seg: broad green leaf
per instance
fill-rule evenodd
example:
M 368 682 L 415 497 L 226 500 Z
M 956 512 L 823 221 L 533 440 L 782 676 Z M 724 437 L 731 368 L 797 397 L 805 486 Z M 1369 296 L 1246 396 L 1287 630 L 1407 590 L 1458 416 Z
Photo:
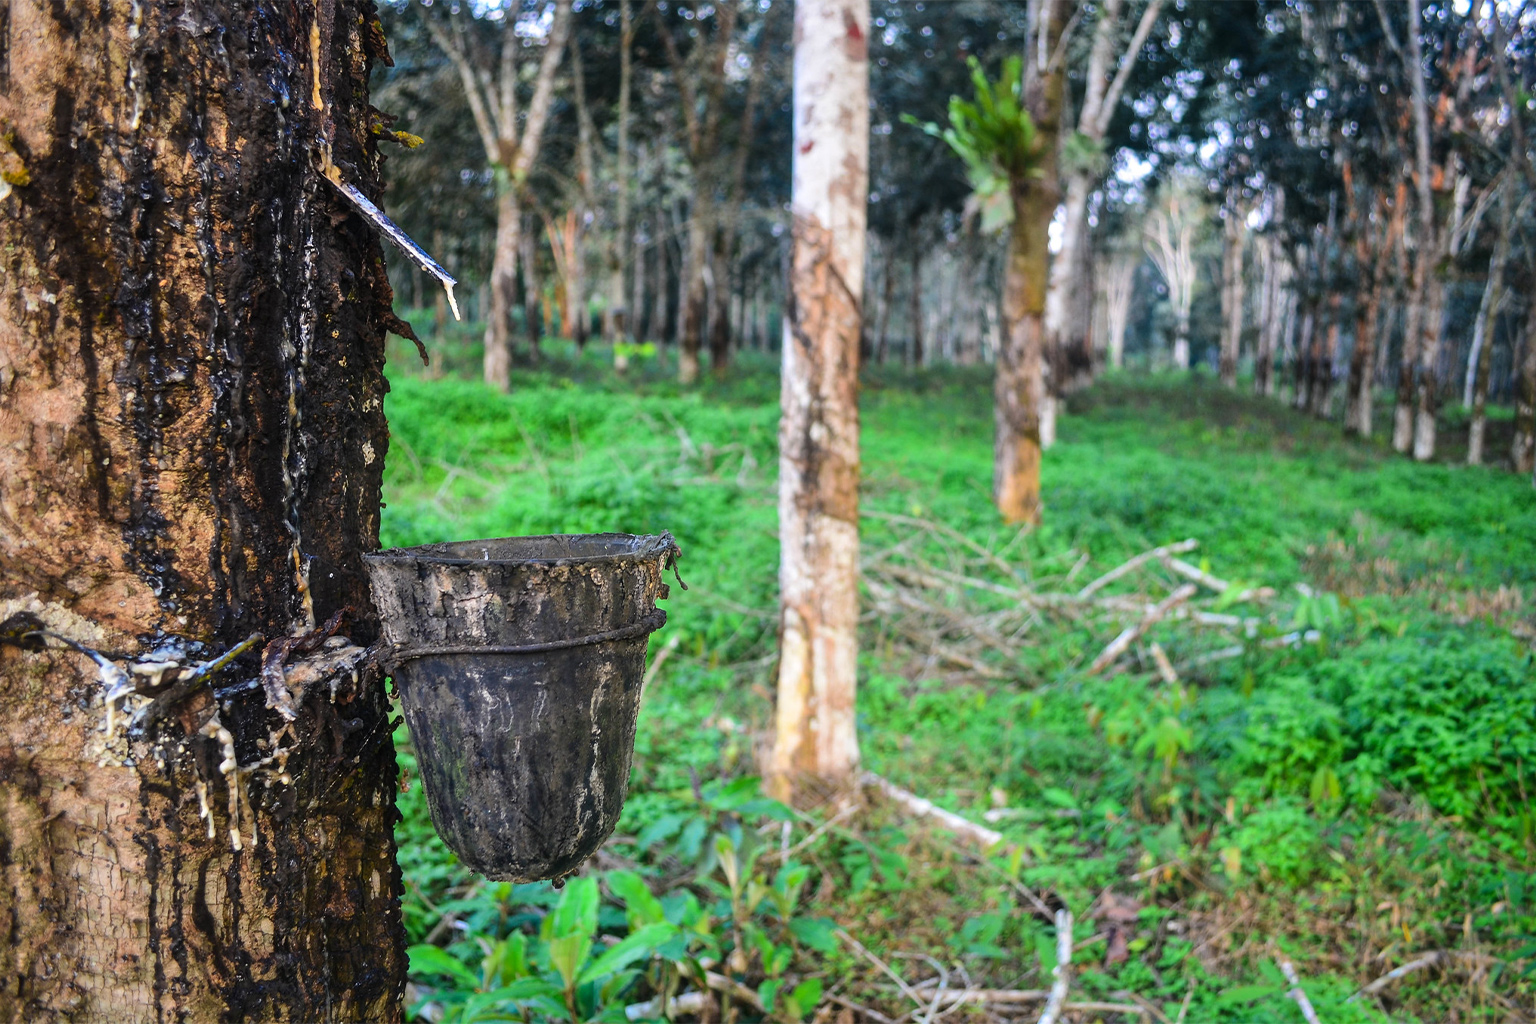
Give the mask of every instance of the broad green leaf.
M 577 983 L 584 984 L 620 970 L 637 960 L 646 959 L 655 953 L 657 947 L 680 932 L 675 926 L 664 923 L 650 924 L 631 934 L 593 960 L 581 973 Z
M 612 871 L 605 877 L 612 894 L 624 902 L 631 930 L 664 921 L 665 915 L 662 905 L 656 898 L 640 875 L 632 871 Z
M 789 921 L 789 929 L 802 944 L 821 953 L 830 953 L 836 949 L 837 943 L 835 934 L 837 926 L 835 922 L 828 918 L 822 917 L 811 918 L 801 917 Z
M 550 964 L 560 975 L 567 988 L 573 987 L 579 972 L 590 951 L 592 941 L 589 936 L 577 933 L 559 936 L 549 940 L 548 947 Z
M 428 944 L 417 944 L 407 949 L 410 972 L 416 974 L 445 974 L 450 976 L 462 986 L 469 989 L 479 989 L 481 980 L 471 969 L 439 947 Z

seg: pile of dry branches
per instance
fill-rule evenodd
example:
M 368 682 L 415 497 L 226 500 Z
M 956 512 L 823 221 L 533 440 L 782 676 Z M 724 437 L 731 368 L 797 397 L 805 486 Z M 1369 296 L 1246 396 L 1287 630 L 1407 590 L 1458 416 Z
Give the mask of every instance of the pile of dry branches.
M 1249 644 L 1286 645 L 1315 637 L 1292 634 L 1259 637 L 1274 632 L 1274 615 L 1236 614 L 1230 608 L 1262 606 L 1276 596 L 1274 589 L 1233 584 L 1180 557 L 1198 548 L 1194 538 L 1151 549 L 1082 584 L 1077 583 L 1090 559 L 1082 553 L 1066 573 L 1031 575 L 1008 557 L 1018 538 L 994 549 L 939 522 L 892 513 L 864 512 L 865 516 L 884 522 L 899 539 L 883 547 L 866 546 L 860 571 L 870 599 L 863 620 L 881 634 L 881 647 L 900 645 L 923 662 L 925 671 L 944 663 L 990 679 L 1031 677 L 1022 655 L 1042 632 L 1066 628 L 1089 635 L 1102 645 L 1084 668 L 1088 674 L 1113 674 L 1132 666 L 1155 669 L 1170 682 L 1179 672 L 1158 643 L 1140 644 L 1158 622 L 1177 621 L 1193 627 L 1181 644 L 1185 667 L 1242 654 Z

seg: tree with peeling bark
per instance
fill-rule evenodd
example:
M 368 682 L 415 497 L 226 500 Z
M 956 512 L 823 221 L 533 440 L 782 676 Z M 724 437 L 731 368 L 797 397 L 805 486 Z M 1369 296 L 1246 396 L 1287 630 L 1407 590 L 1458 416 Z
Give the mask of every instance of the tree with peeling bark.
M 1173 183 L 1163 201 L 1146 218 L 1144 233 L 1147 255 L 1162 276 L 1167 287 L 1175 323 L 1171 361 L 1176 369 L 1188 369 L 1190 353 L 1190 318 L 1196 281 L 1195 236 L 1201 221 L 1201 205 L 1190 182 L 1181 178 Z
M 781 630 L 775 737 L 768 774 L 771 793 L 787 801 L 817 791 L 846 791 L 855 784 L 860 763 L 855 721 L 858 608 L 858 506 L 860 474 L 858 377 L 864 271 L 869 141 L 868 0 L 800 0 L 794 11 L 794 123 L 790 306 L 783 337 L 779 475 Z
M 1218 364 L 1219 378 L 1223 386 L 1235 389 L 1244 315 L 1244 252 L 1246 245 L 1246 212 L 1235 189 L 1229 191 L 1228 203 L 1223 211 L 1223 237 L 1221 306 L 1222 314 Z
M 392 833 L 396 776 L 387 696 L 362 659 L 377 632 L 360 555 L 378 544 L 381 474 L 389 439 L 382 409 L 385 330 L 397 327 L 377 236 L 344 193 L 379 195 L 379 161 L 367 85 L 370 64 L 389 59 L 371 2 L 249 8 L 215 1 L 188 7 L 88 8 L 11 4 L 0 229 L 8 257 L 0 303 L 0 635 L 0 849 L 0 925 L 7 935 L 0 1017 L 15 1021 L 398 1020 L 406 965 Z M 344 640 L 313 627 L 350 609 Z
M 1105 141 L 1127 84 L 1163 7 L 1163 0 L 1148 0 L 1126 41 L 1125 0 L 1104 0 L 1097 8 L 1086 70 L 1086 85 L 1075 129 L 1064 141 L 1060 172 L 1064 180 L 1062 200 L 1062 227 L 1058 249 L 1051 260 L 1046 305 L 1047 348 L 1061 363 L 1069 329 L 1068 321 L 1079 293 L 1088 287 L 1079 256 L 1089 243 L 1088 204 L 1091 195 L 1108 166 L 1104 156 Z M 1068 383 L 1062 371 L 1051 375 L 1051 392 L 1046 395 L 1046 433 L 1053 436 L 1057 399 Z
M 482 38 L 488 19 L 475 19 L 457 7 L 441 16 L 423 8 L 422 15 L 434 43 L 450 59 L 458 73 L 487 162 L 494 174 L 497 194 L 494 253 L 490 276 L 490 307 L 486 314 L 484 376 L 487 383 L 502 390 L 509 390 L 512 353 L 511 328 L 528 177 L 539 156 L 554 97 L 556 74 L 564 54 L 573 0 L 556 0 L 525 116 L 520 114 L 520 50 L 517 10 L 496 9 L 500 17 L 494 28 L 498 51 L 494 54 Z

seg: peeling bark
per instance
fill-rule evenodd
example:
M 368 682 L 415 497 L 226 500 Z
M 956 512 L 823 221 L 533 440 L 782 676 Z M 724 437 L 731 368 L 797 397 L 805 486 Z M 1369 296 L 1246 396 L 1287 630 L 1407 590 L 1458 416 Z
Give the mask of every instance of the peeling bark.
M 217 653 L 256 630 L 276 639 L 353 605 L 352 638 L 367 644 L 376 633 L 359 554 L 377 545 L 380 481 L 388 437 L 382 413 L 384 337 L 392 300 L 376 236 L 323 176 L 324 162 L 371 196 L 380 191 L 366 91 L 370 62 L 387 58 L 371 2 L 253 10 L 216 1 L 188 8 L 12 5 L 9 85 L 0 113 L 31 179 L 0 202 L 7 288 L 0 289 L 0 617 L 29 609 L 57 631 L 94 647 L 131 651 L 174 636 Z M 386 699 L 379 686 L 295 689 L 298 742 L 285 767 L 291 781 L 247 782 L 258 840 L 235 851 L 225 838 L 208 839 L 196 792 L 209 742 L 189 727 L 218 712 L 239 765 L 257 761 L 275 723 L 257 686 L 212 705 L 205 687 L 139 739 L 105 738 L 97 668 L 76 652 L 0 649 L 0 843 L 11 851 L 0 877 L 0 921 L 12 939 L 0 975 L 0 1017 L 13 1020 L 398 1020 L 405 967 L 392 836 L 395 773 Z
M 794 136 L 790 302 L 783 344 L 779 474 L 781 641 L 775 740 L 769 768 L 770 792 L 784 800 L 815 788 L 852 789 L 858 776 L 859 758 L 855 723 L 858 605 L 858 494 L 860 477 L 858 383 L 868 179 L 868 0 L 801 0 L 794 12 Z

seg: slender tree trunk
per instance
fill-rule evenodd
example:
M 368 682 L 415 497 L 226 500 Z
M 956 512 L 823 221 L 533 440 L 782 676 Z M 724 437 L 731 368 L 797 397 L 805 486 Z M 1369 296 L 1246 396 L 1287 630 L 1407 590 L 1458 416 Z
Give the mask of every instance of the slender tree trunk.
M 1412 451 L 1415 461 L 1427 461 L 1433 458 L 1436 444 L 1436 424 L 1439 402 L 1439 386 L 1440 376 L 1438 362 L 1443 327 L 1445 283 L 1436 276 L 1432 276 L 1429 282 L 1423 317 L 1424 333 L 1420 351 L 1420 365 Z
M 1338 357 L 1342 324 L 1342 297 L 1337 291 L 1329 297 L 1328 310 L 1328 324 L 1320 356 L 1314 365 L 1315 380 L 1313 388 L 1313 415 L 1320 419 L 1329 419 L 1331 415 L 1334 377 Z
M 1522 357 L 1519 364 L 1515 390 L 1515 428 L 1511 448 L 1511 459 L 1515 473 L 1522 475 L 1536 473 L 1536 329 L 1532 328 L 1536 320 L 1536 315 L 1527 314 L 1521 346 Z
M 911 323 L 912 340 L 909 352 L 909 358 L 912 366 L 919 367 L 924 365 L 923 311 L 921 298 L 923 279 L 921 271 L 922 257 L 920 247 L 914 245 L 911 250 L 911 287 L 909 293 L 909 316 Z
M 882 293 L 876 335 L 875 362 L 882 365 L 886 362 L 888 354 L 888 331 L 893 295 L 894 279 L 891 252 L 886 252 L 882 265 Z
M 789 800 L 811 788 L 845 790 L 855 784 L 859 763 L 855 718 L 858 606 L 858 492 L 859 488 L 858 343 L 861 326 L 868 159 L 868 0 L 803 0 L 795 7 L 791 313 L 783 351 L 780 440 L 781 642 L 775 743 L 771 757 L 770 791 Z
M 1357 300 L 1355 320 L 1355 345 L 1351 358 L 1348 388 L 1346 399 L 1345 431 L 1362 437 L 1370 437 L 1372 429 L 1373 381 L 1372 371 L 1374 364 L 1382 297 L 1385 285 L 1385 259 L 1377 259 L 1370 291 Z
M 1225 223 L 1225 248 L 1223 254 L 1223 305 L 1224 319 L 1219 357 L 1219 374 L 1221 382 L 1226 387 L 1235 388 L 1243 317 L 1244 290 L 1243 285 L 1243 224 L 1239 211 L 1234 204 Z
M 706 276 L 708 272 L 710 228 L 706 199 L 696 191 L 688 225 L 688 243 L 684 266 L 686 278 L 681 314 L 679 378 L 682 383 L 690 384 L 697 380 L 700 367 L 700 352 L 705 336 L 709 311 Z
M 994 463 L 994 501 L 1007 522 L 1038 523 L 1041 517 L 1040 474 L 1041 458 L 1040 413 L 1045 394 L 1043 375 L 1043 294 L 1036 271 L 1043 270 L 1044 260 L 1024 218 L 1031 213 L 1027 199 L 1021 197 L 1010 237 L 1003 296 L 1004 336 L 996 367 L 994 398 L 995 428 Z
M 709 324 L 709 343 L 711 371 L 716 378 L 723 378 L 728 370 L 732 340 L 731 333 L 730 300 L 732 294 L 729 246 L 735 234 L 720 226 L 716 228 L 714 244 L 711 249 L 713 287 L 710 291 L 713 309 Z
M 624 271 L 625 250 L 632 245 L 630 214 L 631 193 L 629 139 L 631 116 L 632 71 L 632 50 L 635 31 L 630 0 L 620 0 L 621 32 L 619 99 L 617 123 L 616 184 L 617 192 L 615 232 L 607 249 L 608 289 L 608 306 L 604 324 L 604 337 L 611 342 L 624 342 L 634 328 L 631 319 L 639 314 L 638 301 L 626 309 L 626 293 Z
M 524 287 L 524 305 L 525 329 L 530 347 L 530 357 L 535 364 L 539 361 L 542 324 L 543 289 L 537 266 L 536 233 L 525 228 L 522 232 L 519 240 L 522 259 L 522 272 Z
M 503 391 L 510 391 L 510 373 L 512 360 L 511 315 L 515 302 L 517 260 L 521 245 L 522 213 L 516 190 L 505 184 L 497 194 L 497 226 L 490 281 L 490 310 L 486 321 L 483 368 L 486 383 Z
M 1421 445 L 1415 437 L 1415 372 L 1428 368 L 1433 379 L 1434 359 L 1438 357 L 1440 283 L 1431 274 L 1438 252 L 1430 146 L 1429 113 L 1420 37 L 1423 30 L 1420 0 L 1408 0 L 1407 65 L 1415 132 L 1415 178 L 1419 226 L 1411 296 L 1409 302 L 1394 421 L 1393 448 L 1405 454 L 1412 448 L 1417 459 Z M 1418 381 L 1420 431 L 1424 430 L 1422 422 L 1426 412 L 1430 420 L 1424 438 L 1432 454 L 1434 439 L 1434 381 Z
M 0 202 L 6 285 L 0 292 L 0 621 L 24 611 L 55 632 L 103 651 L 149 653 L 187 668 L 259 632 L 276 641 L 352 605 L 348 636 L 365 646 L 377 635 L 360 554 L 377 546 L 380 482 L 389 438 L 382 410 L 385 329 L 396 322 L 377 236 L 322 173 L 321 137 L 347 183 L 377 198 L 381 188 L 366 91 L 368 65 L 386 54 L 369 3 L 267 10 L 255 32 L 246 6 L 211 0 L 195 7 L 10 4 L 5 146 L 26 175 Z M 393 837 L 395 771 L 387 699 L 377 678 L 326 671 L 291 701 L 292 722 L 269 709 L 260 685 L 215 702 L 207 684 L 175 696 L 171 673 L 106 671 L 53 640 L 46 651 L 0 646 L 0 923 L 5 936 L 0 1018 L 13 1021 L 398 1020 L 405 965 Z M 213 680 L 221 688 L 258 677 L 259 645 Z M 258 770 L 259 741 L 286 760 Z M 144 690 L 161 700 L 135 727 L 127 721 L 151 703 Z
M 1049 227 L 1060 197 L 1056 158 L 1065 84 L 1065 70 L 1059 65 L 1041 64 L 1040 57 L 1054 52 L 1067 23 L 1066 3 L 1046 0 L 1036 15 L 1035 38 L 1028 46 L 1023 78 L 1024 104 L 1034 120 L 1041 157 L 1036 176 L 1010 183 L 1014 217 L 1010 231 L 1003 300 L 1004 336 L 994 383 L 994 501 L 1005 522 L 1039 524 L 1042 514 L 1040 471 L 1042 447 L 1042 420 L 1049 394 L 1045 361 L 1047 353 L 1046 304 L 1049 264 Z
M 1502 303 L 1504 270 L 1510 247 L 1510 238 L 1514 223 L 1515 202 L 1513 184 L 1505 183 L 1500 199 L 1501 218 L 1499 233 L 1488 269 L 1488 279 L 1476 328 L 1476 336 L 1469 359 L 1468 388 L 1471 394 L 1470 405 L 1472 410 L 1469 431 L 1468 464 L 1477 465 L 1482 463 L 1486 428 L 1486 408 L 1492 348 L 1494 343 L 1500 307 Z

